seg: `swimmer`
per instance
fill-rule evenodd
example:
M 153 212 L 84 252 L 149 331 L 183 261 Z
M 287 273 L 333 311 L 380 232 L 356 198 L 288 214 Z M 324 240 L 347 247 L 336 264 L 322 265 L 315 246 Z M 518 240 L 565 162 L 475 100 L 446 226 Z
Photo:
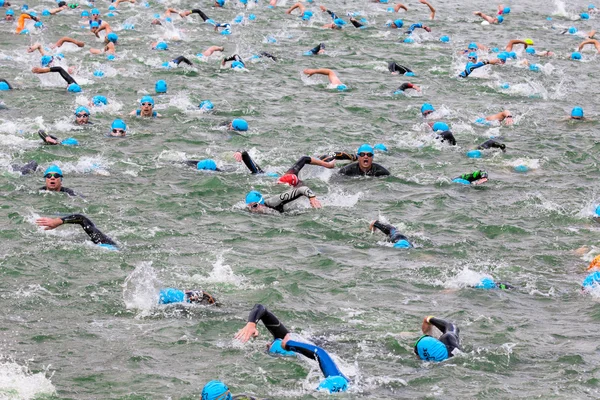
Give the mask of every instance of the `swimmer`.
M 309 50 L 304 54 L 307 55 L 320 55 L 325 53 L 325 45 L 324 43 L 320 43 L 320 44 L 310 50 Z
M 322 28 L 329 29 L 342 29 L 342 27 L 347 24 L 346 23 L 343 19 L 339 18 L 335 13 L 329 10 L 325 7 L 321 5 L 322 6 L 319 6 L 322 11 L 323 12 L 327 12 L 331 17 L 333 21 L 332 23 L 328 24 L 322 26 Z
M 23 165 L 14 164 L 10 166 L 14 172 L 19 172 L 23 175 L 26 175 L 37 171 L 38 165 L 38 163 L 34 160 L 32 160 L 27 163 Z
M 425 5 L 429 8 L 430 12 L 430 20 L 434 20 L 436 11 L 434 7 L 426 0 L 419 0 L 420 3 Z
M 161 117 L 162 115 L 154 111 L 154 107 L 155 103 L 151 96 L 145 95 L 140 100 L 140 104 L 141 108 L 132 111 L 129 115 L 134 116 L 138 116 L 148 118 L 152 118 Z
M 200 400 L 260 400 L 252 396 L 246 394 L 232 395 L 227 385 L 226 385 L 221 381 L 213 380 L 206 383 L 203 388 L 201 395 Z
M 393 243 L 393 247 L 398 248 L 410 248 L 414 246 L 409 242 L 407 237 L 398 232 L 397 228 L 389 224 L 384 223 L 378 220 L 374 220 L 370 225 L 370 231 L 374 233 L 377 228 L 382 232 L 387 235 L 389 242 Z
M 244 132 L 248 130 L 249 126 L 247 121 L 241 118 L 237 118 L 229 122 L 224 124 L 226 125 L 228 130 L 235 131 L 239 131 Z
M 600 272 L 596 271 L 591 273 L 586 277 L 582 283 L 582 288 L 581 286 L 582 291 L 586 292 L 594 290 L 597 290 L 600 285 Z
M 242 343 L 246 343 L 249 339 L 258 337 L 259 333 L 255 325 L 261 320 L 265 326 L 273 336 L 274 340 L 268 347 L 269 354 L 290 357 L 294 357 L 298 352 L 306 357 L 317 361 L 322 372 L 325 378 L 316 390 L 325 389 L 331 393 L 346 391 L 349 381 L 341 372 L 329 354 L 323 349 L 314 345 L 290 340 L 290 333 L 284 325 L 280 322 L 276 316 L 260 304 L 256 304 L 250 312 L 247 324 L 235 334 L 234 338 L 238 340 Z
M 4 19 L 6 22 L 10 22 L 14 21 L 14 11 L 11 9 L 7 9 L 9 10 L 6 10 Z
M 38 134 L 43 141 L 44 141 L 44 144 L 49 145 L 60 145 L 58 144 L 69 146 L 74 146 L 79 144 L 77 140 L 73 138 L 68 138 L 61 141 L 60 139 L 52 135 L 47 134 L 44 130 L 40 129 L 39 131 L 38 129 Z
M 0 7 L 10 7 L 11 5 L 11 3 L 7 1 L 3 0 L 1 0 L 0 3 Z
M 404 23 L 401 19 L 397 19 L 392 21 L 390 20 L 385 24 L 387 28 L 388 27 L 394 29 L 399 29 L 403 27 Z
M 426 26 L 420 22 L 419 22 L 411 25 L 407 31 L 405 33 L 410 35 L 411 34 L 413 33 L 415 29 L 420 28 L 421 28 L 428 32 L 431 32 L 431 28 L 430 28 L 427 26 Z
M 453 146 L 457 144 L 454 136 L 449 127 L 446 123 L 437 121 L 439 122 L 432 122 L 426 123 L 431 127 L 433 131 L 436 135 L 435 139 L 439 139 L 442 143 L 446 142 Z
M 495 289 L 506 290 L 515 289 L 515 287 L 507 283 L 503 282 L 497 282 L 492 279 L 488 277 L 483 277 L 478 284 L 472 286 L 473 288 L 480 289 L 491 290 Z
M 488 181 L 488 173 L 482 170 L 478 170 L 471 173 L 467 173 L 457 177 L 453 178 L 453 182 L 457 183 L 478 185 L 482 184 Z
M 362 144 L 357 151 L 358 161 L 350 164 L 340 169 L 338 173 L 348 176 L 386 176 L 390 175 L 390 172 L 382 166 L 373 162 L 374 154 L 374 148 L 368 144 Z
M 105 45 L 103 49 L 99 49 L 91 48 L 90 51 L 91 54 L 100 54 L 104 53 L 109 54 L 114 56 L 116 53 L 116 45 L 118 41 L 118 35 L 113 32 L 107 34 L 104 41 Z
M 211 159 L 204 159 L 202 160 L 187 160 L 183 161 L 183 163 L 189 166 L 197 168 L 199 170 L 205 170 L 221 172 L 224 170 L 218 168 L 215 161 Z
M 231 34 L 231 25 L 228 23 L 216 23 L 214 27 L 214 31 L 217 32 L 219 28 L 224 28 L 222 32 L 220 33 L 224 35 Z
M 245 68 L 245 64 L 243 60 L 239 55 L 235 54 L 231 56 L 226 58 L 224 58 L 221 62 L 221 66 L 225 66 L 227 62 L 231 62 L 231 68 Z
M 60 48 L 64 43 L 71 43 L 81 48 L 85 46 L 85 43 L 69 37 L 64 36 L 55 43 L 48 46 L 52 49 Z
M 161 289 L 159 293 L 158 304 L 188 303 L 210 304 L 208 305 L 216 304 L 215 298 L 210 294 L 202 290 L 182 290 L 171 288 L 164 288 L 166 289 Z
M 459 328 L 454 324 L 444 320 L 432 316 L 428 316 L 424 318 L 421 329 L 424 334 L 417 341 L 414 346 L 414 353 L 422 360 L 440 362 L 452 357 L 461 350 L 460 347 Z M 433 325 L 442 332 L 442 336 L 438 340 L 430 335 Z
M 524 45 L 524 48 L 527 49 L 529 45 L 532 45 L 533 43 L 532 41 L 526 40 L 512 39 L 514 40 L 510 40 L 505 48 L 506 51 L 509 52 L 513 51 L 513 47 L 518 44 L 520 44 Z
M 572 109 L 570 116 L 565 118 L 565 120 L 586 121 L 588 121 L 588 119 L 584 117 L 584 111 L 582 107 L 577 106 Z
M 306 69 L 302 72 L 310 77 L 315 74 L 323 75 L 327 75 L 329 80 L 330 84 L 336 86 L 338 90 L 342 91 L 347 89 L 347 86 L 343 84 L 334 71 L 330 69 L 323 68 L 319 69 Z
M 32 72 L 36 74 L 43 74 L 53 72 L 58 72 L 61 76 L 68 84 L 67 90 L 71 92 L 80 92 L 81 90 L 80 86 L 77 83 L 62 67 L 32 67 Z
M 420 110 L 423 117 L 426 118 L 430 116 L 435 112 L 435 108 L 431 104 L 427 103 L 425 103 L 421 106 L 421 110 Z
M 597 255 L 590 263 L 587 269 L 587 271 L 600 270 L 600 255 Z
M 93 243 L 101 246 L 116 250 L 118 245 L 109 237 L 104 234 L 94 225 L 92 221 L 83 215 L 79 214 L 73 214 L 64 217 L 56 218 L 48 218 L 44 217 L 36 220 L 36 224 L 46 230 L 52 230 L 64 224 L 75 224 L 80 225 L 88 236 L 89 236 Z
M 43 191 L 63 192 L 66 193 L 70 196 L 77 196 L 75 192 L 71 189 L 62 186 L 63 172 L 57 165 L 52 165 L 48 167 L 44 173 L 45 185 L 38 190 Z
M 501 123 L 505 123 L 503 124 L 509 126 L 514 124 L 514 120 L 512 114 L 509 110 L 505 110 L 499 113 L 487 116 L 485 118 L 481 118 L 476 121 L 476 122 L 481 123 L 485 123 L 485 121 L 498 121 Z
M 202 10 L 198 9 L 193 9 L 188 11 L 188 10 L 180 12 L 179 15 L 183 18 L 185 18 L 190 15 L 194 13 L 198 14 L 203 20 L 205 22 L 210 24 L 214 26 L 216 25 L 216 22 L 208 17 Z
M 316 196 L 312 190 L 306 186 L 298 186 L 284 192 L 279 195 L 264 199 L 261 193 L 253 190 L 248 193 L 245 200 L 247 206 L 250 212 L 255 213 L 273 213 L 273 210 L 280 213 L 284 212 L 284 206 L 289 203 L 303 196 L 308 198 L 312 208 L 318 209 L 322 207 Z
M 52 15 L 54 15 L 66 9 L 70 8 L 65 1 L 61 1 L 59 2 L 58 3 L 58 7 L 47 11 Z M 71 7 L 74 8 L 78 7 L 78 4 L 71 4 L 76 7 Z
M 394 95 L 398 94 L 403 93 L 408 89 L 412 89 L 418 92 L 422 92 L 421 91 L 420 87 L 414 84 L 407 82 L 405 82 L 396 89 L 393 93 Z M 430 111 L 430 113 L 432 112 L 434 111 Z
M 15 31 L 16 34 L 19 34 L 25 30 L 25 20 L 30 19 L 31 19 L 37 22 L 40 22 L 39 18 L 38 18 L 36 13 L 33 11 L 29 11 L 22 13 L 19 17 L 17 23 L 17 27 Z
M 111 129 L 109 133 L 108 134 L 109 137 L 125 137 L 127 133 L 127 126 L 125 122 L 123 120 L 119 119 L 115 119 L 111 125 Z
M 497 141 L 493 139 L 489 139 L 477 147 L 478 150 L 493 149 L 498 148 L 502 150 L 502 152 L 506 152 L 506 145 Z
M 578 51 L 580 51 L 587 45 L 593 45 L 596 49 L 597 52 L 600 53 L 600 41 L 599 41 L 595 39 L 587 39 L 580 43 L 578 47 Z
M 403 75 L 407 73 L 413 73 L 413 71 L 409 68 L 399 64 L 393 61 L 392 61 L 388 63 L 388 69 L 392 75 L 396 75 L 401 74 Z
M 164 15 L 165 17 L 166 22 L 171 22 L 171 13 L 175 13 L 179 15 L 183 18 L 184 16 L 180 14 L 184 13 L 186 12 L 180 12 L 173 8 L 167 8 Z M 156 18 L 151 21 L 152 26 L 153 25 L 162 25 L 160 18 Z M 191 12 L 192 11 L 188 12 L 191 13 Z M 158 16 L 158 15 L 159 14 L 155 15 Z M 185 14 L 188 15 L 190 14 Z
M 459 54 L 468 54 L 471 52 L 475 52 L 479 50 L 486 51 L 488 50 L 488 47 L 482 44 L 475 42 L 470 42 L 467 48 L 467 49 L 460 51 Z
M 404 11 L 408 11 L 408 10 L 407 6 L 401 3 L 399 3 L 394 5 L 393 10 L 394 12 L 398 13 L 400 9 L 403 9 Z
M 107 35 L 113 32 L 111 27 L 109 23 L 105 21 L 100 21 L 100 24 L 96 21 L 90 21 L 90 31 L 98 38 L 100 38 L 99 33 L 102 31 L 106 31 L 106 35 Z
M 83 106 L 79 106 L 75 111 L 74 113 L 75 117 L 75 121 L 77 125 L 89 125 L 93 123 L 89 121 L 90 113 L 89 109 Z
M 170 64 L 174 64 L 177 66 L 179 66 L 182 62 L 188 65 L 192 66 L 193 64 L 189 59 L 182 55 L 183 56 L 179 56 L 169 62 L 167 62 L 163 63 L 162 66 L 167 68 L 171 68 Z
M 0 91 L 12 90 L 13 88 L 13 87 L 8 81 L 4 79 L 0 79 Z
M 209 57 L 216 52 L 222 52 L 224 51 L 224 47 L 220 46 L 210 46 L 210 47 L 205 50 L 205 51 L 201 53 L 204 57 Z
M 480 17 L 486 21 L 490 24 L 499 24 L 503 22 L 505 18 L 501 15 L 499 15 L 495 17 L 491 17 L 479 11 L 474 11 L 473 14 Z
M 466 78 L 476 69 L 490 64 L 503 64 L 506 60 L 502 58 L 498 58 L 490 60 L 477 61 L 478 59 L 477 53 L 471 52 L 468 56 L 468 62 L 465 67 L 465 70 L 459 74 L 459 77 Z

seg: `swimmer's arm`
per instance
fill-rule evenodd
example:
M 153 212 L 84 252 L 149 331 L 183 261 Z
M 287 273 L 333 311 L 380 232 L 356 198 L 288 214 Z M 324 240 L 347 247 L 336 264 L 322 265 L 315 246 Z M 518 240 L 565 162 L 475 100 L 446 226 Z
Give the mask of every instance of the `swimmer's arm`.
M 509 41 L 506 47 L 506 51 L 510 52 L 511 51 L 512 51 L 514 45 L 519 44 L 523 44 L 525 49 L 526 48 L 528 47 L 528 44 L 523 40 L 514 39 Z
M 262 321 L 265 326 L 273 335 L 277 339 L 283 339 L 289 332 L 285 327 L 277 318 L 277 317 L 262 305 L 257 303 L 250 312 L 247 325 L 252 323 L 255 326 L 258 321 Z
M 376 229 L 378 229 L 383 233 L 389 236 L 390 235 L 392 230 L 396 228 L 395 227 L 391 225 L 383 223 L 378 220 L 376 220 L 370 224 L 370 230 L 373 231 Z
M 38 50 L 41 55 L 43 56 L 46 54 L 43 49 L 41 44 L 40 43 L 36 43 L 28 48 L 26 52 L 31 53 L 37 50 Z
M 597 30 L 592 30 L 592 31 L 588 33 L 587 38 L 589 39 L 593 39 L 594 35 L 595 37 L 596 31 Z
M 335 159 L 332 160 L 328 162 L 322 160 L 317 158 L 311 157 L 310 158 L 310 163 L 308 164 L 320 166 L 330 169 L 331 169 L 335 167 Z
M 66 6 L 62 6 L 64 7 L 59 7 L 51 10 L 49 11 L 51 15 L 54 15 L 62 11 L 68 7 Z
M 137 112 L 137 109 L 129 113 L 130 116 L 136 116 Z
M 398 13 L 400 9 L 404 9 L 405 11 L 409 11 L 408 10 L 407 6 L 401 3 L 399 3 L 394 6 L 394 12 Z
M 434 326 L 438 329 L 443 333 L 454 332 L 456 332 L 456 327 L 453 323 L 446 321 L 442 319 L 431 316 L 427 316 L 429 317 L 426 317 L 428 323 Z
M 64 223 L 63 219 L 59 218 L 47 218 L 43 217 L 45 218 L 40 218 L 36 220 L 36 224 L 41 227 L 44 227 L 44 230 L 51 230 L 56 228 Z
M 234 158 L 239 162 L 243 162 L 250 171 L 252 174 L 263 173 L 265 172 L 254 162 L 254 161 L 246 151 L 239 152 L 239 151 L 235 153 L 234 154 Z
M 72 76 L 67 73 L 62 67 L 50 67 L 48 72 L 58 72 L 61 76 L 69 85 L 73 83 L 77 83 L 72 77 Z
M 430 20 L 434 20 L 436 11 L 430 3 L 426 0 L 420 0 L 418 1 L 422 4 L 425 4 L 430 10 Z

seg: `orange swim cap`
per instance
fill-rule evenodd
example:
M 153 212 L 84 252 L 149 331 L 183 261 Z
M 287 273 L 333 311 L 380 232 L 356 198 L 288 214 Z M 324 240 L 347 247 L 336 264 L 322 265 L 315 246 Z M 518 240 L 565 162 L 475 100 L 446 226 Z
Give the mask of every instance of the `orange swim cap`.
M 591 262 L 588 268 L 588 271 L 593 269 L 597 269 L 600 270 L 600 255 L 597 255 Z
M 299 180 L 297 176 L 293 174 L 285 174 L 278 179 L 278 183 L 282 183 L 291 185 L 292 186 L 296 186 L 299 182 Z

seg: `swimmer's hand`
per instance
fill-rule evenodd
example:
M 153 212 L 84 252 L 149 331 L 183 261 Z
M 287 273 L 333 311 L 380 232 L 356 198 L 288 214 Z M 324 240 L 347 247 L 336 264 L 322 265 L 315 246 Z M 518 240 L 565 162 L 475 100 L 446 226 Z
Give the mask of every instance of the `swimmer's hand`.
M 512 116 L 508 116 L 503 120 L 505 121 L 503 121 L 505 125 L 512 125 L 514 124 L 514 120 Z
M 54 229 L 63 224 L 63 220 L 60 218 L 40 218 L 36 220 L 36 224 L 41 227 L 44 227 L 45 230 L 50 230 Z
M 313 208 L 318 209 L 322 208 L 322 206 L 316 197 L 313 197 L 308 200 Z
M 242 153 L 238 151 L 236 152 L 235 152 L 233 156 L 236 161 L 241 162 L 243 161 L 242 154 Z
M 378 221 L 376 219 L 374 222 L 373 220 L 370 224 L 369 228 L 371 232 L 374 232 L 375 230 L 374 224 Z
M 305 74 L 310 77 L 311 76 L 314 74 L 314 70 L 308 69 L 306 69 L 302 72 Z
M 233 338 L 238 340 L 242 343 L 246 343 L 250 338 L 254 338 L 259 336 L 259 333 L 256 328 L 256 324 L 251 322 L 248 322 L 245 327 L 239 330 Z

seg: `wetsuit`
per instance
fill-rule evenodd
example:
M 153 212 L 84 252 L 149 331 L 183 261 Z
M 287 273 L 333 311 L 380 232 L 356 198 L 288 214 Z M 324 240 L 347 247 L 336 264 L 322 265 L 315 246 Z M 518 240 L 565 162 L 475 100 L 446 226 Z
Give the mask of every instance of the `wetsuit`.
M 478 171 L 474 171 L 473 173 L 462 174 L 461 176 L 457 177 L 458 178 L 469 181 L 470 182 L 474 182 L 484 178 L 487 178 L 488 176 L 487 172 L 479 170 Z
M 361 28 L 366 26 L 364 25 L 354 18 L 350 18 L 350 22 L 352 23 L 355 28 Z
M 9 90 L 12 90 L 13 88 L 8 81 L 4 79 L 0 79 L 0 82 L 3 82 L 8 86 Z
M 262 321 L 265 326 L 273 336 L 276 339 L 284 339 L 289 332 L 287 328 L 279 321 L 275 315 L 270 312 L 267 308 L 260 304 L 255 304 L 255 305 L 249 314 L 247 322 L 258 323 L 258 321 Z
M 253 161 L 253 160 L 250 156 L 246 151 L 242 151 L 244 152 L 241 152 L 242 156 L 242 160 L 247 167 L 251 172 L 252 174 L 263 173 L 265 172 Z
M 152 117 L 155 118 L 159 115 L 157 113 L 156 111 L 152 111 Z M 141 111 L 142 110 L 138 109 L 136 111 L 136 116 L 141 116 Z
M 277 58 L 269 53 L 263 51 L 263 52 L 260 53 L 260 56 L 263 57 L 271 58 L 273 61 L 277 61 Z
M 197 13 L 203 20 L 205 22 L 210 19 L 204 12 L 199 9 L 193 9 L 192 8 L 191 13 Z
M 436 139 L 441 139 L 442 143 L 446 142 L 453 146 L 456 145 L 456 141 L 451 131 L 442 131 L 444 132 L 437 133 Z
M 98 22 L 99 28 L 102 25 L 103 21 L 99 19 L 96 21 L 90 20 L 89 23 L 90 27 L 93 22 Z
M 243 64 L 245 68 L 245 64 L 240 56 L 236 54 L 233 55 L 223 60 L 223 64 L 224 63 L 231 61 L 237 61 Z
M 118 246 L 112 239 L 101 232 L 93 223 L 93 222 L 83 215 L 79 214 L 74 214 L 64 217 L 59 218 L 66 224 L 77 224 L 81 226 L 91 239 L 93 243 L 98 244 L 106 244 L 114 246 Z
M 387 235 L 390 242 L 395 243 L 401 240 L 404 240 L 410 243 L 406 236 L 397 231 L 397 228 L 392 225 L 381 222 L 377 220 L 373 223 L 373 227 L 377 228 L 382 232 Z
M 324 161 L 329 162 L 333 161 L 334 160 L 346 160 L 353 161 L 353 162 L 358 160 L 358 156 L 356 154 L 352 154 L 344 152 L 333 152 L 328 154 L 320 156 L 319 158 Z
M 14 172 L 18 171 L 23 175 L 24 175 L 37 171 L 38 163 L 34 160 L 31 161 L 22 166 L 18 165 L 15 164 L 11 166 Z
M 485 60 L 476 63 L 468 62 L 466 66 L 464 71 L 459 74 L 459 77 L 467 78 L 475 69 L 482 67 L 489 64 L 489 61 Z
M 431 317 L 429 320 L 429 322 L 441 331 L 442 335 L 439 339 L 446 347 L 448 353 L 448 357 L 454 356 L 453 351 L 456 349 L 460 350 L 459 328 L 454 324 L 439 318 Z M 414 347 L 414 351 L 418 356 L 417 348 L 418 341 Z M 429 335 L 423 335 L 419 340 L 423 339 L 425 337 L 429 337 Z
M 320 50 L 324 50 L 325 49 L 325 45 L 324 43 L 320 43 L 319 45 L 308 51 L 309 52 L 313 54 L 313 55 L 317 55 Z
M 180 56 L 170 61 L 178 65 L 182 62 L 186 63 L 188 65 L 193 65 L 191 61 L 184 56 Z
M 505 151 L 506 145 L 495 140 L 491 139 L 490 139 L 485 142 L 477 147 L 477 148 L 481 150 L 483 149 L 498 148 L 502 150 L 503 151 Z
M 408 34 L 412 34 L 414 30 L 418 28 L 422 28 L 429 32 L 430 32 L 430 29 L 426 26 L 421 23 L 414 23 L 416 24 L 412 24 L 406 32 Z
M 305 196 L 310 199 L 316 197 L 316 196 L 312 190 L 306 186 L 301 186 L 299 187 L 295 187 L 276 196 L 265 199 L 264 204 L 267 207 L 275 210 L 279 212 L 284 212 L 284 205 L 297 199 L 303 196 Z
M 385 176 L 390 175 L 390 172 L 382 166 L 376 163 L 372 163 L 371 167 L 368 171 L 364 172 L 359 166 L 358 162 L 355 162 L 344 167 L 339 170 L 340 174 L 348 176 Z
M 59 192 L 67 193 L 70 196 L 77 196 L 75 192 L 71 189 L 64 187 L 61 186 L 61 190 L 60 188 Z M 52 191 L 48 189 L 47 190 L 46 186 L 39 188 L 40 191 Z
M 392 73 L 398 72 L 396 73 L 404 74 L 408 72 L 412 72 L 413 71 L 404 66 L 400 65 L 393 61 L 388 63 L 388 70 Z
M 62 67 L 56 66 L 58 67 L 50 67 L 50 72 L 58 72 L 61 76 L 67 83 L 69 85 L 73 83 L 77 83 L 72 77 L 72 76 L 67 73 Z
M 404 83 L 398 87 L 395 91 L 396 92 L 400 91 L 404 91 L 408 89 L 412 89 L 416 86 L 411 83 Z

